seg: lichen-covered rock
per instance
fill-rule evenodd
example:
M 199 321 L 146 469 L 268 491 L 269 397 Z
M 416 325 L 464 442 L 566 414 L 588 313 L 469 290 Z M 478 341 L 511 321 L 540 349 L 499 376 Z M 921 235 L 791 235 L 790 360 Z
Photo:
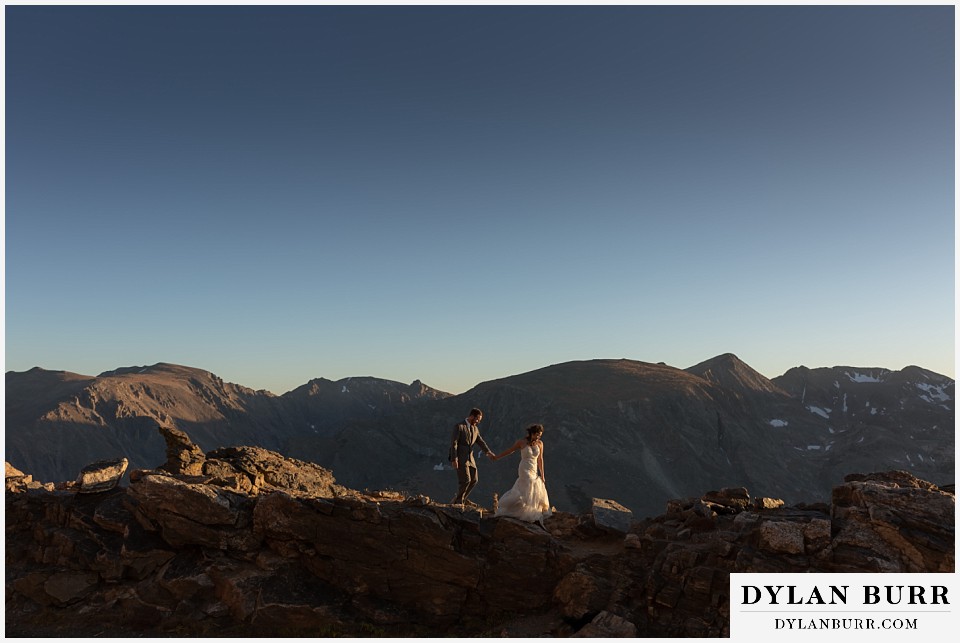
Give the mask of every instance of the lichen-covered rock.
M 829 545 L 831 536 L 832 524 L 829 520 L 823 519 L 813 519 L 803 527 L 803 536 L 807 553 L 820 550 Z
M 81 469 L 75 482 L 75 487 L 78 493 L 97 493 L 111 490 L 117 486 L 127 470 L 128 461 L 125 457 L 111 460 L 104 460 L 93 463 Z
M 803 526 L 793 522 L 779 521 L 764 521 L 760 527 L 760 549 L 776 553 L 796 554 L 804 552 Z
M 211 460 L 221 465 L 228 465 L 230 471 L 245 475 L 249 480 L 253 489 L 277 489 L 319 497 L 334 497 L 344 489 L 335 483 L 332 472 L 316 464 L 285 457 L 277 453 L 258 447 L 243 446 L 217 449 L 206 454 L 208 472 L 213 471 Z

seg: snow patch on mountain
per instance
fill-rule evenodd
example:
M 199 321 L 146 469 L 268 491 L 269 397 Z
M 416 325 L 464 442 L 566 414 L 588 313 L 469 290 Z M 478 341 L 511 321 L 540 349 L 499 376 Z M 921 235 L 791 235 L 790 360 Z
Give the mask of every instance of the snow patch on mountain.
M 845 372 L 845 374 L 852 382 L 859 383 L 877 383 L 881 382 L 881 378 L 867 374 L 862 374 L 858 372 L 854 371 L 853 373 Z
M 916 383 L 915 385 L 917 389 L 924 391 L 925 395 L 921 393 L 920 398 L 930 403 L 948 401 L 952 399 L 949 394 L 944 391 L 945 387 L 926 383 Z

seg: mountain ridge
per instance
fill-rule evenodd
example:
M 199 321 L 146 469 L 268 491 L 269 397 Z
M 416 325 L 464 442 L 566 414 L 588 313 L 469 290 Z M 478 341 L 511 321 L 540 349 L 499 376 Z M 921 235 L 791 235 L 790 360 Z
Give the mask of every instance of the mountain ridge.
M 480 385 L 544 371 L 560 366 L 576 364 L 603 363 L 611 364 L 621 362 L 679 370 L 707 379 L 705 375 L 717 366 L 731 370 L 743 367 L 759 380 L 772 383 L 777 389 L 776 380 L 788 377 L 798 372 L 826 372 L 840 369 L 857 373 L 875 373 L 892 374 L 916 372 L 935 379 L 954 380 L 948 376 L 920 366 L 911 364 L 899 369 L 842 365 L 818 367 L 797 366 L 787 369 L 783 374 L 769 378 L 751 367 L 733 353 L 724 353 L 686 368 L 673 367 L 662 362 L 655 363 L 625 358 L 599 358 L 560 362 L 521 373 L 482 381 L 460 394 L 449 393 L 425 384 L 418 377 L 409 386 L 420 385 L 451 396 L 465 394 Z M 208 374 L 220 379 L 214 372 L 203 368 L 169 362 L 158 362 L 150 365 L 140 365 L 122 366 L 93 375 L 35 366 L 23 371 L 7 370 L 5 375 L 26 376 L 32 374 L 43 376 L 61 375 L 71 379 L 84 379 L 91 380 L 96 378 L 144 373 L 181 372 Z M 354 375 L 334 380 L 321 376 L 310 379 L 305 383 L 279 394 L 267 389 L 256 389 L 234 381 L 229 383 L 259 393 L 268 393 L 276 397 L 282 397 L 315 382 L 328 382 L 339 383 L 354 380 L 372 380 L 403 385 L 400 381 L 368 375 Z
M 155 429 L 159 423 L 183 430 L 205 451 L 230 443 L 260 446 L 339 471 L 352 488 L 397 488 L 438 497 L 450 492 L 452 473 L 446 463 L 450 427 L 476 405 L 485 411 L 481 434 L 496 452 L 515 441 L 530 422 L 545 424 L 552 499 L 560 508 L 582 508 L 593 497 L 613 497 L 641 512 L 655 510 L 665 497 L 678 497 L 705 488 L 742 485 L 788 500 L 825 492 L 852 467 L 864 470 L 906 468 L 938 483 L 953 482 L 953 379 L 919 368 L 900 371 L 857 367 L 797 368 L 769 381 L 729 352 L 686 369 L 626 359 L 602 359 L 565 362 L 479 384 L 457 396 L 434 389 L 415 379 L 410 385 L 374 377 L 316 378 L 281 396 L 230 383 L 207 371 L 168 363 L 115 369 L 94 377 L 34 370 L 7 373 L 7 460 L 48 480 L 70 479 L 89 461 L 124 455 L 134 467 L 150 468 L 163 458 L 164 446 Z M 482 463 L 477 498 L 510 488 L 515 476 L 512 465 Z

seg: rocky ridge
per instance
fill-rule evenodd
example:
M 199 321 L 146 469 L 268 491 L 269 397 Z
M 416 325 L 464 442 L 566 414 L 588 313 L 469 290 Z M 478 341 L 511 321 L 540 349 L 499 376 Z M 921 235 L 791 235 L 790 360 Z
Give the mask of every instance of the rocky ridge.
M 780 499 L 751 497 L 746 488 L 726 488 L 668 502 L 665 514 L 639 521 L 616 516 L 617 502 L 594 503 L 605 510 L 580 515 L 558 512 L 541 527 L 391 491 L 358 491 L 339 486 L 329 470 L 257 447 L 231 447 L 198 454 L 184 435 L 168 431 L 168 460 L 158 468 L 131 471 L 128 484 L 82 494 L 76 487 L 51 488 L 8 466 L 6 501 L 6 633 L 11 636 L 130 635 L 497 636 L 594 636 L 695 637 L 729 635 L 728 576 L 731 572 L 946 572 L 954 571 L 954 494 L 902 471 L 850 476 L 833 491 L 831 504 L 785 506 Z
M 475 406 L 484 410 L 483 437 L 498 452 L 522 436 L 524 427 L 535 422 L 546 426 L 547 468 L 563 475 L 550 477 L 550 501 L 561 510 L 579 513 L 589 510 L 592 497 L 614 498 L 642 516 L 658 515 L 668 500 L 724 486 L 738 486 L 791 503 L 829 500 L 832 487 L 850 471 L 904 470 L 941 485 L 952 484 L 955 477 L 954 380 L 914 366 L 897 371 L 869 368 L 793 369 L 770 381 L 730 353 L 686 369 L 622 359 L 567 362 L 480 384 L 464 394 L 451 396 L 416 382 L 408 385 L 364 376 L 333 381 L 317 379 L 282 396 L 227 383 L 207 371 L 168 364 L 119 369 L 94 378 L 36 370 L 7 374 L 6 453 L 10 463 L 42 480 L 64 480 L 92 461 L 123 456 L 132 470 L 152 467 L 165 456 L 166 441 L 155 429 L 157 423 L 188 435 L 202 452 L 227 444 L 255 445 L 338 472 L 339 483 L 352 488 L 392 488 L 449 500 L 454 476 L 447 461 L 451 426 Z M 495 464 L 482 461 L 477 496 L 488 498 L 513 486 L 516 466 L 506 459 Z

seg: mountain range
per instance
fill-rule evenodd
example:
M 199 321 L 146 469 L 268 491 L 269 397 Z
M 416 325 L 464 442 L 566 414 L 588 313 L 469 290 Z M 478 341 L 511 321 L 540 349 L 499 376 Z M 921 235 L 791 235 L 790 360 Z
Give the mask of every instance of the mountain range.
M 456 396 L 415 381 L 409 385 L 377 378 L 315 379 L 281 396 L 230 383 L 205 370 L 170 364 L 122 368 L 93 376 L 39 369 L 6 373 L 6 461 L 44 481 L 72 480 L 83 466 L 100 459 L 127 457 L 131 468 L 153 468 L 164 461 L 165 444 L 157 425 L 179 428 L 205 451 L 236 444 L 259 446 L 332 469 L 342 483 L 352 488 L 395 489 L 448 501 L 456 489 L 456 477 L 446 462 L 451 430 L 475 405 L 485 411 L 480 433 L 495 452 L 504 451 L 532 423 L 544 424 L 546 480 L 552 503 L 561 510 L 582 511 L 594 497 L 612 498 L 641 515 L 657 515 L 668 499 L 698 495 L 705 489 L 744 486 L 761 495 L 782 498 L 788 502 L 826 498 L 847 473 L 900 469 L 941 485 L 954 483 L 954 379 L 912 365 L 899 371 L 864 367 L 794 368 L 771 381 L 731 354 L 724 354 L 686 369 L 631 360 L 602 359 L 562 363 L 481 384 Z M 516 459 L 489 462 L 479 458 L 480 483 L 471 498 L 489 506 L 492 493 L 509 490 L 516 476 Z

